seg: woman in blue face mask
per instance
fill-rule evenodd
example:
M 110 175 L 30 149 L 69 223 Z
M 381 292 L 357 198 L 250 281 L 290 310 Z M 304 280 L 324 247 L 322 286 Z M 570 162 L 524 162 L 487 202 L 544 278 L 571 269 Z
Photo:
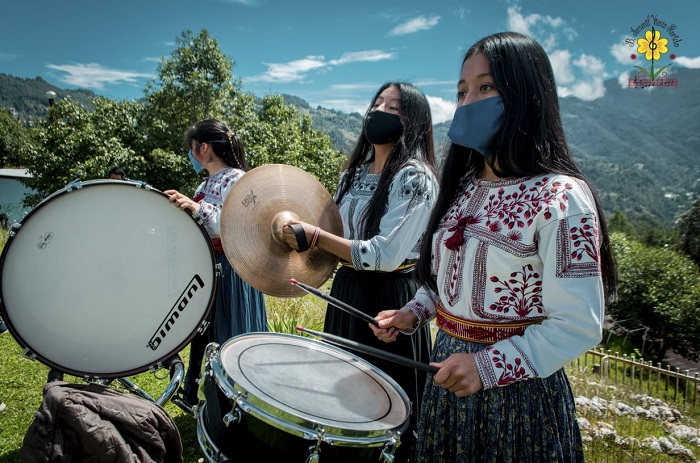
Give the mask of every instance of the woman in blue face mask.
M 422 286 L 413 299 L 400 310 L 382 311 L 375 335 L 390 343 L 402 329 L 407 334 L 434 318 L 439 328 L 431 361 L 440 371 L 428 378 L 418 425 L 417 462 L 583 462 L 583 448 L 572 394 L 563 367 L 600 341 L 606 296 L 614 296 L 616 279 L 603 213 L 598 201 L 573 159 L 563 131 L 553 71 L 544 49 L 532 39 L 517 33 L 499 33 L 480 40 L 466 53 L 457 87 L 457 107 L 449 133 L 452 142 L 442 171 L 440 196 L 430 218 L 417 272 Z
M 334 198 L 339 208 L 344 227 L 344 237 L 339 237 L 306 223 L 298 223 L 303 227 L 302 248 L 304 241 L 339 256 L 342 264 L 333 278 L 331 295 L 372 316 L 389 307 L 399 307 L 409 301 L 417 289 L 414 273 L 420 242 L 437 195 L 431 112 L 427 98 L 412 84 L 393 82 L 383 85 L 374 96 L 363 120 L 363 129 L 351 154 Z M 391 346 L 378 340 L 365 322 L 328 305 L 323 331 L 367 345 L 383 349 L 401 356 L 427 362 L 431 345 L 429 326 L 423 327 L 411 336 L 402 336 Z M 404 389 L 416 410 L 422 393 L 425 376 L 411 369 L 373 357 L 365 358 L 391 377 Z M 397 463 L 407 462 L 412 452 L 414 421 L 401 437 L 401 444 L 397 450 Z M 286 242 L 295 249 L 299 249 L 299 242 L 291 227 L 287 226 L 284 230 Z
M 242 142 L 226 125 L 216 119 L 199 121 L 186 132 L 185 141 L 190 150 L 188 155 L 196 171 L 206 169 L 209 175 L 197 189 L 193 199 L 175 190 L 165 191 L 171 201 L 181 208 L 189 210 L 201 222 L 211 238 L 217 261 L 221 269 L 215 296 L 215 305 L 209 316 L 210 323 L 204 332 L 195 336 L 190 344 L 190 357 L 183 387 L 183 400 L 190 405 L 197 405 L 197 386 L 196 380 L 199 376 L 205 347 L 210 341 L 222 344 L 233 336 L 250 332 L 268 331 L 265 300 L 263 294 L 251 286 L 237 275 L 224 254 L 220 238 L 220 218 L 224 199 L 237 180 L 249 170 Z

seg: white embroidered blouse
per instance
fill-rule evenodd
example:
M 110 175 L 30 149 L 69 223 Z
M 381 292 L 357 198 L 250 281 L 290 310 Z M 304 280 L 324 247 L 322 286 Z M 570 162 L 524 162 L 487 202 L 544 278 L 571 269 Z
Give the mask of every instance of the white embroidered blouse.
M 474 354 L 479 374 L 485 389 L 537 377 L 547 377 L 601 341 L 604 310 L 604 297 L 600 266 L 597 215 L 594 199 L 585 183 L 561 174 L 531 178 L 496 181 L 484 181 L 474 178 L 464 179 L 462 192 L 448 210 L 433 237 L 432 270 L 437 279 L 438 294 L 423 286 L 406 306 L 417 316 L 421 325 L 437 315 L 438 308 L 445 315 L 437 319 L 449 328 L 452 316 L 474 323 L 476 330 L 486 331 L 503 323 L 527 325 L 521 333 L 507 337 Z
M 224 199 L 234 184 L 245 172 L 242 170 L 234 168 L 228 168 L 210 175 L 204 182 L 199 185 L 192 199 L 200 204 L 200 210 L 192 216 L 200 219 L 207 232 L 212 238 L 220 236 L 220 217 Z
M 381 220 L 378 234 L 366 240 L 359 240 L 362 215 L 379 182 L 380 174 L 369 174 L 369 162 L 360 167 L 349 190 L 339 203 L 339 210 L 343 222 L 344 238 L 352 240 L 351 248 L 352 264 L 355 270 L 382 271 L 393 271 L 407 259 L 412 260 L 418 258 L 420 242 L 425 231 L 431 210 L 437 197 L 438 182 L 430 169 L 421 163 L 412 161 L 397 172 L 390 186 L 387 209 Z

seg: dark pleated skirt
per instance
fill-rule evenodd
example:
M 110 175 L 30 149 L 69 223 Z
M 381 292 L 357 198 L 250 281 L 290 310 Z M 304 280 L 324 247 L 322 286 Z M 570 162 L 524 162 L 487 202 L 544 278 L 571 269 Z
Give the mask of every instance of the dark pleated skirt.
M 372 316 L 383 310 L 399 309 L 411 300 L 418 288 L 412 272 L 383 272 L 357 271 L 347 266 L 341 266 L 334 278 L 331 290 L 332 296 Z M 375 337 L 367 322 L 329 305 L 325 317 L 324 331 L 356 342 L 427 364 L 430 358 L 431 343 L 429 327 L 426 325 L 411 336 L 400 335 L 395 343 L 385 343 Z M 425 374 L 408 367 L 357 352 L 351 353 L 366 360 L 391 377 L 405 392 L 412 404 L 412 415 L 408 430 L 403 434 L 397 454 L 397 463 L 408 462 L 413 452 L 414 442 L 413 437 L 417 413 L 425 383 Z
M 232 337 L 242 334 L 253 332 L 268 332 L 268 326 L 264 294 L 252 287 L 237 274 L 228 261 L 224 253 L 217 253 L 217 262 L 220 266 L 221 273 L 218 279 L 214 304 L 208 316 L 209 326 L 203 333 L 195 335 L 190 344 L 190 357 L 183 387 L 185 401 L 194 405 L 197 401 L 196 395 L 198 386 L 195 380 L 199 377 L 205 348 L 210 342 L 215 342 L 221 345 Z
M 562 369 L 547 378 L 538 378 L 488 390 L 482 390 L 469 397 L 458 398 L 451 392 L 432 382 L 432 375 L 428 375 L 418 427 L 417 456 L 416 461 L 420 463 L 459 463 L 584 462 L 584 457 L 581 436 L 576 416 L 573 394 L 565 373 Z M 463 341 L 440 330 L 437 335 L 433 355 L 434 361 L 441 362 L 455 352 L 474 352 L 484 349 L 487 345 Z

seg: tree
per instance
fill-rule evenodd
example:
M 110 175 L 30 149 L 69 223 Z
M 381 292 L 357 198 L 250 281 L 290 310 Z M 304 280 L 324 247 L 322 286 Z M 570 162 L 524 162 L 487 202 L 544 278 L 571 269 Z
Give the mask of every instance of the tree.
M 682 214 L 677 223 L 679 235 L 679 248 L 684 252 L 700 266 L 700 199 L 696 199 L 692 204 L 689 210 Z
M 146 116 L 153 147 L 180 153 L 183 149 L 183 135 L 187 128 L 198 121 L 209 118 L 225 120 L 230 111 L 234 99 L 240 88 L 240 82 L 232 73 L 235 63 L 231 58 L 220 51 L 218 41 L 210 35 L 206 29 L 202 29 L 195 37 L 189 29 L 176 38 L 176 48 L 168 58 L 163 58 L 158 67 L 158 77 L 146 85 L 145 96 L 148 110 Z
M 261 107 L 257 114 L 257 119 L 237 119 L 240 124 L 239 133 L 246 146 L 246 151 L 253 166 L 274 163 L 293 165 L 315 176 L 326 188 L 330 193 L 334 192 L 338 182 L 341 163 L 344 157 L 334 149 L 328 136 L 311 128 L 312 121 L 309 116 L 300 114 L 293 106 L 285 105 L 282 95 L 268 95 L 263 98 Z
M 27 200 L 30 205 L 34 205 L 48 195 L 63 188 L 69 183 L 76 180 L 104 179 L 110 167 L 118 165 L 124 168 L 129 178 L 142 181 L 156 188 L 193 188 L 197 179 L 186 158 L 162 151 L 144 152 L 148 142 L 138 123 L 145 108 L 140 102 L 115 101 L 99 97 L 92 100 L 94 110 L 89 111 L 69 98 L 63 99 L 52 106 L 49 118 L 41 123 L 35 131 L 35 143 L 27 148 L 22 154 L 32 178 L 26 183 L 38 192 Z M 170 176 L 164 176 L 163 172 L 169 172 Z
M 688 358 L 697 359 L 700 354 L 696 340 L 700 338 L 700 272 L 695 264 L 687 257 L 669 248 L 653 247 L 633 240 L 620 233 L 612 233 L 611 241 L 618 269 L 620 281 L 617 300 L 609 306 L 609 312 L 617 320 L 624 321 L 623 325 L 631 328 L 648 327 L 646 335 L 652 342 L 645 342 L 645 356 L 649 355 L 656 360 L 662 360 L 668 348 Z M 643 331 L 638 331 L 633 337 L 640 342 Z
M 20 154 L 22 149 L 30 144 L 31 134 L 7 111 L 0 108 L 0 168 L 11 167 L 21 167 L 23 164 Z

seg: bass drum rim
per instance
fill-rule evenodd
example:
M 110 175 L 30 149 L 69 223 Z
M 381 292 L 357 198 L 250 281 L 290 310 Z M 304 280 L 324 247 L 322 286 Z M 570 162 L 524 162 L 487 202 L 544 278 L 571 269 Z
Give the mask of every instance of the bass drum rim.
M 98 372 L 83 370 L 60 364 L 59 362 L 38 353 L 31 343 L 26 340 L 15 326 L 6 304 L 3 275 L 6 270 L 6 261 L 12 248 L 12 244 L 22 232 L 22 227 L 26 224 L 48 204 L 64 195 L 80 189 L 103 185 L 116 185 L 120 187 L 128 187 L 140 189 L 157 194 L 167 199 L 167 195 L 161 191 L 143 182 L 128 180 L 104 180 L 74 181 L 62 189 L 56 191 L 43 199 L 33 208 L 16 224 L 12 226 L 6 242 L 0 254 L 0 314 L 14 340 L 23 348 L 22 354 L 32 360 L 36 360 L 45 365 L 59 370 L 64 373 L 77 377 L 98 379 L 102 378 L 109 379 L 131 376 L 144 372 L 154 367 L 163 365 L 191 342 L 208 316 L 212 308 L 216 293 L 218 274 L 216 257 L 212 242 L 202 224 L 188 211 L 183 211 L 198 228 L 205 240 L 212 265 L 211 274 L 211 288 L 208 300 L 200 318 L 192 330 L 183 340 L 153 361 L 149 361 L 140 366 L 118 371 Z

